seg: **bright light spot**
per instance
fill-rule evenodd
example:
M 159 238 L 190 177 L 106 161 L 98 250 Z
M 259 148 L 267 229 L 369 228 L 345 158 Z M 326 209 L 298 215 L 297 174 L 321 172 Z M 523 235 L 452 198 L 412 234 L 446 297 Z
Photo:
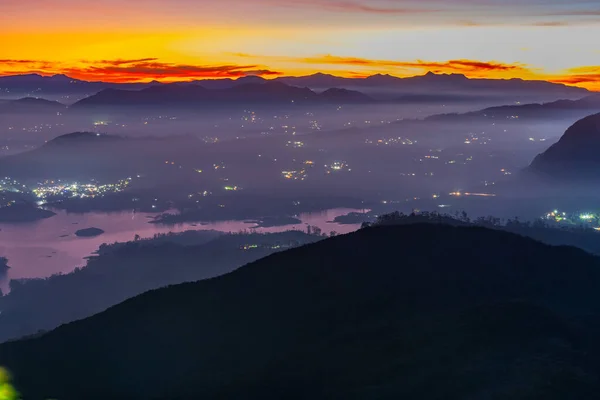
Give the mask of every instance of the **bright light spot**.
M 6 369 L 0 367 L 0 400 L 18 400 L 19 396 L 17 392 L 14 387 L 10 383 L 10 375 Z

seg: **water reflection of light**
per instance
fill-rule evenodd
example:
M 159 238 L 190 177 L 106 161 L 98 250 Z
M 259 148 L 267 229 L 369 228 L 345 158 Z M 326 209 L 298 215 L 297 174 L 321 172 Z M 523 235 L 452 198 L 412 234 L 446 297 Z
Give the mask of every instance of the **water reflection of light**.
M 290 230 L 306 230 L 307 225 L 317 226 L 325 232 L 335 231 L 342 234 L 357 230 L 360 224 L 344 225 L 331 222 L 335 217 L 363 210 L 339 208 L 319 212 L 299 214 L 298 218 L 303 222 L 299 224 L 265 228 L 254 228 L 257 224 L 240 221 L 223 221 L 204 223 L 186 223 L 166 226 L 148 223 L 155 214 L 123 212 L 115 213 L 102 213 L 68 214 L 63 211 L 58 211 L 56 216 L 45 220 L 19 225 L 0 224 L 0 255 L 7 257 L 11 266 L 9 277 L 15 279 L 22 278 L 45 277 L 58 273 L 68 273 L 76 267 L 85 265 L 84 257 L 91 255 L 102 243 L 124 242 L 132 241 L 136 234 L 143 238 L 149 238 L 159 233 L 180 232 L 191 230 L 214 230 L 226 232 L 235 232 L 252 229 L 258 232 L 272 233 Z M 104 230 L 105 234 L 92 238 L 79 238 L 74 235 L 75 230 L 88 227 L 96 227 Z

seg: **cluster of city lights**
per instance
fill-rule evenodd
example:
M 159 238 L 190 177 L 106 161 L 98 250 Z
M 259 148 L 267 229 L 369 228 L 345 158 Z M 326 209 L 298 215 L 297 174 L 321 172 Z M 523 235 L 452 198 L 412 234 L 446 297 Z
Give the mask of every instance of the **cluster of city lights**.
M 303 170 L 298 170 L 282 171 L 281 173 L 284 178 L 290 180 L 299 180 L 303 181 L 307 178 L 307 174 L 305 169 L 301 169 Z
M 600 219 L 600 214 L 590 212 L 574 213 L 569 213 L 561 211 L 557 209 L 549 212 L 544 215 L 543 219 L 553 222 L 564 224 L 577 225 L 591 225 L 595 230 L 600 230 L 600 227 L 597 226 Z
M 327 172 L 328 174 L 332 172 L 333 170 L 334 172 L 341 171 L 351 171 L 351 170 L 347 162 L 343 161 L 335 161 L 329 165 L 325 165 L 325 168 L 328 169 Z
M 398 137 L 396 138 L 387 138 L 379 139 L 374 141 L 369 139 L 368 139 L 364 142 L 368 144 L 385 145 L 392 145 L 396 144 L 407 145 L 412 145 L 418 142 L 416 140 L 414 141 L 407 138 Z
M 123 191 L 131 182 L 131 178 L 127 178 L 116 183 L 101 184 L 94 182 L 87 183 L 69 182 L 64 182 L 60 180 L 56 180 L 44 181 L 31 191 L 39 199 L 43 201 L 53 197 L 86 198 L 91 198 L 104 195 L 110 193 L 115 193 Z

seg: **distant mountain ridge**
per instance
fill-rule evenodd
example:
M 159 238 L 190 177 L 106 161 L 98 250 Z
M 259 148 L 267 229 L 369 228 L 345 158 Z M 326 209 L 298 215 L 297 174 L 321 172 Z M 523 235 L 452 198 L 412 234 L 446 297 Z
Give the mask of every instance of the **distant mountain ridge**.
M 350 103 L 363 102 L 367 103 L 375 101 L 368 96 L 361 93 L 344 89 L 331 89 L 321 93 L 317 93 L 308 88 L 302 88 L 285 84 L 281 82 L 266 81 L 261 83 L 247 83 L 222 89 L 209 89 L 199 84 L 172 84 L 155 86 L 136 91 L 113 89 L 105 89 L 72 105 L 71 108 L 78 109 L 93 107 L 140 106 L 171 106 L 184 107 L 189 106 L 246 103 L 250 104 L 263 103 L 320 103 L 329 102 Z
M 0 104 L 0 114 L 4 113 L 8 113 L 45 112 L 60 112 L 66 110 L 67 106 L 59 102 L 38 98 L 27 97 L 19 99 L 6 101 Z
M 293 86 L 306 87 L 313 89 L 344 88 L 349 89 L 376 88 L 406 92 L 423 91 L 459 91 L 492 90 L 512 92 L 519 91 L 526 91 L 572 95 L 589 93 L 587 89 L 543 81 L 530 81 L 519 79 L 473 79 L 461 74 L 437 74 L 430 72 L 424 75 L 404 78 L 389 75 L 379 74 L 366 77 L 348 78 L 322 73 L 299 77 L 285 76 L 267 80 L 258 76 L 247 76 L 234 79 L 228 78 L 187 81 L 179 83 L 195 83 L 210 89 L 226 89 L 245 84 L 254 83 L 278 82 Z M 139 90 L 150 87 L 165 84 L 154 81 L 147 83 L 115 83 L 98 81 L 93 82 L 76 79 L 64 75 L 42 76 L 35 73 L 25 75 L 0 76 L 0 92 L 17 93 L 38 93 L 42 94 L 77 93 L 92 94 L 108 88 L 131 90 Z
M 43 76 L 39 74 L 25 74 L 19 75 L 0 76 L 0 93 L 4 93 L 9 94 L 13 93 L 18 96 L 29 95 L 52 95 L 72 93 L 83 94 L 92 94 L 107 88 L 136 89 L 140 89 L 158 84 L 158 82 L 142 83 L 116 83 L 97 81 L 86 81 L 77 79 L 62 75 Z
M 96 144 L 104 142 L 127 140 L 133 140 L 115 135 L 104 134 L 92 132 L 83 132 L 75 132 L 61 135 L 45 143 L 41 148 L 51 146 L 79 145 L 85 143 Z
M 561 100 L 545 103 L 535 103 L 516 105 L 509 105 L 486 108 L 481 110 L 460 114 L 441 114 L 430 116 L 425 120 L 438 121 L 447 121 L 451 122 L 456 121 L 460 122 L 473 119 L 484 119 L 493 118 L 497 119 L 516 118 L 545 118 L 551 116 L 553 117 L 576 116 L 582 117 L 594 111 L 600 111 L 600 94 L 591 94 L 580 99 L 574 100 Z

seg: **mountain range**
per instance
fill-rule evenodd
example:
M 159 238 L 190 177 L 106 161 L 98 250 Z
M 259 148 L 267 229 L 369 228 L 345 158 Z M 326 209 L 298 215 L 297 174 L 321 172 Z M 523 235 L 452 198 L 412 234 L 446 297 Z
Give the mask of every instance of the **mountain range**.
M 152 106 L 174 106 L 179 108 L 200 105 L 216 105 L 221 104 L 230 105 L 238 103 L 245 104 L 268 103 L 302 103 L 314 103 L 337 102 L 344 103 L 366 103 L 373 102 L 373 99 L 359 92 L 342 89 L 329 89 L 321 93 L 317 93 L 308 88 L 290 86 L 280 82 L 268 82 L 261 83 L 249 83 L 222 89 L 209 89 L 196 84 L 172 84 L 149 87 L 138 91 L 115 89 L 105 89 L 96 94 L 81 100 L 70 107 L 74 109 L 81 109 L 93 107 Z
M 40 113 L 53 113 L 66 111 L 67 106 L 59 102 L 38 98 L 26 97 L 15 100 L 8 100 L 0 103 L 0 114 L 6 114 L 33 113 L 31 112 Z
M 580 118 L 587 115 L 591 112 L 595 112 L 600 111 L 600 94 L 592 94 L 576 100 L 560 100 L 544 103 L 535 103 L 515 105 L 509 105 L 486 108 L 481 110 L 460 114 L 455 113 L 451 114 L 441 114 L 428 117 L 426 120 L 435 121 L 460 122 L 467 122 L 470 120 L 482 119 L 533 118 L 559 118 L 570 117 Z
M 586 89 L 542 81 L 529 81 L 518 79 L 499 80 L 495 79 L 472 79 L 460 74 L 435 74 L 430 72 L 422 76 L 403 78 L 381 74 L 365 77 L 347 78 L 321 73 L 297 77 L 280 77 L 269 80 L 255 76 L 248 76 L 235 79 L 208 79 L 182 83 L 194 83 L 209 89 L 229 89 L 240 85 L 278 82 L 293 86 L 315 89 L 341 88 L 371 91 L 388 91 L 404 93 L 420 93 L 490 91 L 513 93 L 527 93 L 550 94 L 560 97 L 581 96 L 589 93 Z M 139 90 L 164 84 L 155 81 L 147 83 L 126 83 L 92 82 L 75 79 L 64 75 L 42 76 L 37 74 L 0 76 L 0 93 L 4 92 L 16 96 L 34 95 L 41 96 L 54 94 L 75 93 L 90 95 L 109 88 L 129 90 Z
M 0 345 L 0 363 L 13 373 L 14 383 L 24 399 L 212 399 L 233 398 L 256 399 L 493 399 L 593 399 L 600 389 L 600 348 L 597 338 L 600 333 L 600 259 L 575 248 L 549 246 L 518 235 L 490 229 L 429 224 L 372 227 L 269 256 L 221 277 L 149 291 L 89 318 L 62 326 L 48 333 Z

